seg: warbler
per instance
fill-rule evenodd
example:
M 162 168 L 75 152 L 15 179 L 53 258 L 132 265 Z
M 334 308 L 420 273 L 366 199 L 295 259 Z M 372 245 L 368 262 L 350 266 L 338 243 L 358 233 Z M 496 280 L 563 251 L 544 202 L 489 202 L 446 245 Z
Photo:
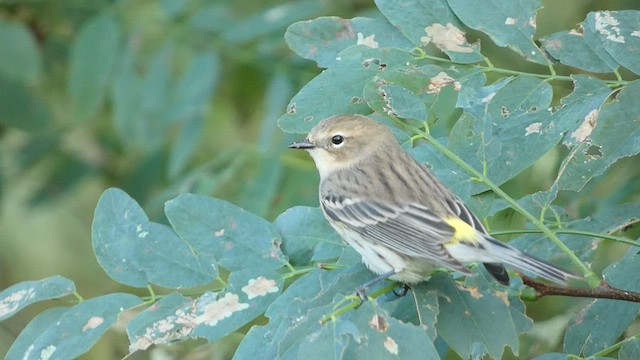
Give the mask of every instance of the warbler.
M 386 278 L 408 284 L 420 282 L 437 267 L 444 267 L 470 275 L 469 263 L 480 262 L 500 284 L 509 285 L 509 276 L 503 264 L 507 264 L 521 270 L 558 283 L 565 283 L 576 276 L 545 261 L 525 253 L 491 237 L 480 221 L 458 197 L 435 177 L 426 166 L 422 165 L 402 149 L 388 127 L 363 115 L 341 115 L 324 119 L 312 128 L 305 140 L 289 144 L 290 148 L 307 150 L 312 157 L 320 175 L 319 202 L 325 217 L 342 238 L 360 254 L 367 267 L 380 276 L 358 288 L 358 294 L 365 299 L 365 289 L 377 281 Z

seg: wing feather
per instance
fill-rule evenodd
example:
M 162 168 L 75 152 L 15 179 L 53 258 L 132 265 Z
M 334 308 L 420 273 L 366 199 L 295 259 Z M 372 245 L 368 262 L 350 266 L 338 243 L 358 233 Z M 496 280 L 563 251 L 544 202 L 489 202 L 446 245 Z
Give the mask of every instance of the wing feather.
M 463 271 L 468 271 L 464 266 L 449 255 L 443 244 L 452 238 L 454 229 L 428 208 L 420 204 L 415 203 L 403 204 L 383 204 L 376 201 L 350 198 L 343 196 L 328 196 L 321 199 L 321 203 L 328 217 L 333 221 L 361 234 L 365 239 L 385 246 L 404 255 L 421 258 L 438 265 L 452 268 Z

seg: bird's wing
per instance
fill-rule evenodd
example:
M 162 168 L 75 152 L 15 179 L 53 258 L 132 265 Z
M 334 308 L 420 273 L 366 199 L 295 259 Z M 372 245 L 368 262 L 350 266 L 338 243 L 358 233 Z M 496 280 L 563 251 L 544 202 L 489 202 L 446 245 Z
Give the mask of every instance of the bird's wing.
M 481 222 L 459 198 L 452 194 L 453 198 L 447 200 L 447 204 L 452 213 L 465 222 L 480 232 L 484 234 L 488 234 L 486 229 Z
M 451 240 L 454 233 L 454 228 L 444 221 L 431 210 L 423 205 L 415 203 L 403 204 L 384 204 L 373 200 L 357 199 L 344 196 L 326 196 L 321 199 L 321 204 L 328 217 L 333 221 L 360 233 L 364 238 L 376 243 L 381 244 L 391 249 L 408 256 L 422 258 L 436 264 L 467 272 L 468 270 L 448 253 L 444 244 Z

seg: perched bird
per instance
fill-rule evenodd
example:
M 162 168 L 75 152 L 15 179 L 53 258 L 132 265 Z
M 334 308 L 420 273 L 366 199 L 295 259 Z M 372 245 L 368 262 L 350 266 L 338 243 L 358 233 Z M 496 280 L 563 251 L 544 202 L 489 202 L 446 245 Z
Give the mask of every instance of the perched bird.
M 469 275 L 468 263 L 481 262 L 492 276 L 501 284 L 509 285 L 509 275 L 502 264 L 506 264 L 557 283 L 564 283 L 575 276 L 549 263 L 518 250 L 491 237 L 479 220 L 462 201 L 438 180 L 426 167 L 415 160 L 401 148 L 388 127 L 362 115 L 344 115 L 327 118 L 314 126 L 305 139 L 291 144 L 290 148 L 307 150 L 314 160 L 320 176 L 319 197 L 320 205 L 327 220 L 343 239 L 359 253 L 367 267 L 380 276 L 358 288 L 359 295 L 366 300 L 365 289 L 378 280 L 387 278 L 407 284 L 421 281 L 437 267 L 446 267 Z

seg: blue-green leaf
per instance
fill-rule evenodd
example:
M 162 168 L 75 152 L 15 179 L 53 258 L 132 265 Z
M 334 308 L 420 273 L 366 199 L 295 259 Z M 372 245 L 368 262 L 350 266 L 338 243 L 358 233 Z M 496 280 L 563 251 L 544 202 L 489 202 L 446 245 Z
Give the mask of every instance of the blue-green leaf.
M 107 274 L 117 281 L 131 286 L 144 287 L 151 283 L 170 288 L 187 288 L 208 283 L 218 276 L 215 260 L 210 253 L 199 253 L 177 236 L 175 232 L 166 225 L 150 222 L 148 218 L 140 206 L 122 190 L 112 188 L 105 191 L 101 197 L 96 208 L 92 228 L 93 247 L 98 261 Z
M 83 26 L 71 49 L 70 60 L 70 71 L 68 89 L 68 93 L 71 98 L 76 119 L 81 120 L 88 120 L 97 112 L 104 98 L 107 87 L 111 80 L 113 68 L 120 49 L 119 43 L 120 31 L 118 22 L 113 14 L 103 14 L 93 19 Z
M 416 46 L 425 46 L 432 44 L 449 56 L 452 61 L 465 64 L 482 61 L 484 57 L 480 53 L 480 42 L 471 44 L 466 41 L 464 26 L 453 12 L 445 0 L 376 0 L 376 5 L 389 21 L 401 31 Z
M 466 25 L 474 29 L 479 30 L 489 35 L 496 44 L 503 47 L 507 46 L 519 53 L 527 60 L 541 64 L 547 65 L 548 61 L 532 39 L 536 29 L 536 12 L 541 6 L 540 0 L 447 0 L 448 4 L 459 19 Z
M 289 258 L 293 265 L 306 265 L 312 260 L 324 260 L 336 258 L 341 254 L 343 248 L 342 241 L 339 236 L 330 226 L 319 208 L 299 207 L 293 207 L 281 214 L 274 222 L 275 227 L 279 229 L 283 238 L 283 251 Z
M 226 201 L 190 194 L 183 194 L 165 204 L 165 212 L 169 221 L 184 242 L 188 244 L 197 253 L 215 256 L 220 266 L 232 271 L 247 269 L 248 264 L 257 269 L 276 269 L 281 267 L 286 263 L 286 259 L 280 250 L 281 238 L 277 230 L 269 222 Z
M 604 11 L 592 12 L 588 14 L 584 26 L 587 30 L 595 34 L 600 40 L 606 50 L 616 62 L 624 66 L 636 74 L 640 74 L 640 63 L 638 60 L 640 57 L 640 11 L 636 10 L 627 10 L 623 11 Z
M 38 45 L 26 25 L 20 23 L 7 21 L 0 18 L 0 54 L 6 54 L 0 57 L 0 73 L 6 77 L 24 84 L 31 84 L 35 83 L 39 80 L 42 73 L 42 62 Z
M 0 292 L 0 320 L 10 317 L 27 306 L 39 301 L 58 298 L 74 293 L 76 289 L 74 283 L 70 280 L 60 276 L 56 276 L 35 281 L 25 281 L 11 286 Z
M 285 39 L 290 48 L 302 57 L 316 61 L 319 67 L 327 68 L 338 61 L 338 54 L 349 46 L 362 45 L 374 48 L 395 47 L 408 49 L 412 47 L 411 43 L 395 28 L 385 20 L 364 18 L 343 19 L 336 17 L 321 17 L 319 18 L 295 23 L 289 26 L 285 34 Z
M 68 309 L 57 308 L 50 310 L 33 320 L 34 324 L 28 326 L 18 338 L 7 354 L 7 359 L 73 359 L 88 351 L 118 318 L 119 313 L 143 302 L 135 295 L 120 293 L 114 293 L 84 301 Z

